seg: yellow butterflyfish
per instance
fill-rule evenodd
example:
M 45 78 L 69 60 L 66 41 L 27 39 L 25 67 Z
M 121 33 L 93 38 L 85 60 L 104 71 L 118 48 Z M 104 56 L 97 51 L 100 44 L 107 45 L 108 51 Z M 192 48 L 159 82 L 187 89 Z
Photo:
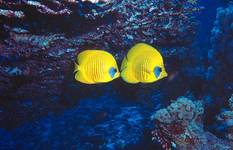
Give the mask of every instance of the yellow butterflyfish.
M 167 73 L 164 66 L 163 59 L 159 51 L 147 44 L 143 43 L 139 43 L 132 47 L 124 58 L 121 67 L 121 77 L 122 77 L 124 81 L 134 84 L 139 83 L 151 83 L 159 80 L 165 77 L 167 77 Z
M 74 74 L 75 72 L 75 78 L 76 80 L 86 84 L 93 84 L 104 83 L 109 82 L 119 77 L 120 77 L 120 75 L 118 67 L 116 61 L 113 56 L 109 53 L 105 51 L 101 50 L 85 50 L 78 55 L 76 60 Z

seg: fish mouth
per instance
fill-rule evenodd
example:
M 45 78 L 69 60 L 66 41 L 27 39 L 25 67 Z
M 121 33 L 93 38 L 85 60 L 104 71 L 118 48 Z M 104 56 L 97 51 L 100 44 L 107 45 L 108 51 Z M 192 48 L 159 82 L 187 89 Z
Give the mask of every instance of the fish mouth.
M 164 77 L 167 77 L 168 75 L 168 74 L 165 70 Z
M 117 72 L 115 76 L 115 78 L 119 78 L 120 76 L 120 72 Z

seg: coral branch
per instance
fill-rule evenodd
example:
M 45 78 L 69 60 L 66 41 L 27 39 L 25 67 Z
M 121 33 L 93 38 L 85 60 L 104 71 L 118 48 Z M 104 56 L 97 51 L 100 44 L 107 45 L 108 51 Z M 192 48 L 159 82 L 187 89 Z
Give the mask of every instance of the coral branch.
M 67 8 L 64 8 L 60 10 L 56 11 L 51 9 L 45 5 L 41 4 L 40 2 L 32 1 L 24 1 L 27 5 L 31 6 L 36 7 L 37 11 L 38 11 L 43 14 L 54 15 L 69 15 L 73 12 Z M 55 1 L 53 3 L 58 5 L 62 5 L 59 3 L 61 2 Z
M 23 18 L 25 16 L 23 12 L 21 11 L 14 11 L 8 10 L 0 9 L 0 16 L 4 16 L 10 18 L 14 17 L 17 18 Z

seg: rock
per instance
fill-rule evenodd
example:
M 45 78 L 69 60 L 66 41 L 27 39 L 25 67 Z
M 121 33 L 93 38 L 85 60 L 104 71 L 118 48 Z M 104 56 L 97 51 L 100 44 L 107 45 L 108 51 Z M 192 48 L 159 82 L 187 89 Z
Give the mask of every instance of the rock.
M 5 113 L 19 121 L 13 125 L 23 122 L 25 118 L 20 119 L 17 115 L 13 115 L 11 111 L 14 110 L 15 114 L 19 114 L 19 112 L 30 112 L 35 111 L 38 117 L 54 110 L 52 106 L 56 106 L 64 108 L 59 100 L 53 101 L 50 97 L 60 97 L 61 101 L 66 98 L 68 92 L 75 91 L 72 97 L 77 97 L 77 91 L 81 91 L 82 85 L 74 81 L 73 71 L 75 58 L 80 51 L 87 49 L 103 49 L 117 56 L 117 61 L 121 61 L 130 46 L 138 42 L 146 42 L 155 45 L 164 45 L 169 47 L 161 48 L 161 52 L 167 60 L 168 59 L 180 57 L 180 53 L 189 50 L 186 46 L 190 44 L 194 37 L 197 21 L 193 18 L 195 13 L 202 9 L 197 5 L 186 5 L 186 2 L 182 3 L 175 1 L 164 1 L 164 4 L 150 0 L 145 2 L 141 0 L 133 1 L 125 0 L 127 1 L 110 1 L 106 3 L 100 3 L 94 4 L 86 2 L 68 1 L 26 1 L 21 3 L 18 1 L 9 2 L 0 0 L 0 4 L 9 10 L 15 11 L 16 7 L 25 12 L 25 16 L 24 20 L 14 20 L 10 25 L 11 18 L 3 18 L 8 21 L 1 22 L 7 29 L 7 36 L 0 41 L 0 99 L 5 102 L 1 106 L 7 108 Z M 24 100 L 24 99 L 31 100 L 33 107 L 22 107 L 15 109 L 18 105 L 17 101 Z M 73 14 L 60 14 L 59 11 L 65 9 L 69 9 Z M 28 113 L 29 120 L 33 118 L 34 113 Z M 10 119 L 5 119 L 5 123 L 0 125 L 5 126 Z M 145 90 L 153 89 L 156 90 L 152 85 Z M 70 91 L 66 91 L 66 87 L 71 87 Z M 135 93 L 135 97 L 142 98 Z M 173 45 L 177 48 L 168 48 Z M 145 93 L 143 89 L 139 93 Z M 46 9 L 49 11 L 40 12 Z M 179 29 L 182 25 L 182 31 Z M 150 95 L 151 91 L 146 95 Z M 59 12 L 54 14 L 54 11 Z M 74 98 L 69 98 L 74 101 Z M 128 86 L 131 90 L 133 88 Z M 71 107 L 72 105 L 66 106 Z
M 232 59 L 233 55 L 232 48 L 233 50 L 232 38 L 233 30 L 232 26 L 233 16 L 233 4 L 231 1 L 226 9 L 221 7 L 217 9 L 217 13 L 216 20 L 214 24 L 214 26 L 212 30 L 212 35 L 211 40 L 215 53 L 215 55 L 221 55 L 221 57 L 218 57 L 222 63 L 226 62 L 230 64 L 231 65 L 233 65 L 233 61 Z

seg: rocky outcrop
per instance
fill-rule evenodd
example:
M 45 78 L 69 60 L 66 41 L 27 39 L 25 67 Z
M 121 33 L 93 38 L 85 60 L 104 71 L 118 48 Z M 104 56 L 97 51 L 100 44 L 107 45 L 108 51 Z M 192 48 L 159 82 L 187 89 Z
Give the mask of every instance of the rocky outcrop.
M 77 95 L 73 97 L 80 97 L 83 88 L 83 84 L 76 84 L 73 79 L 73 63 L 78 53 L 85 49 L 103 49 L 112 53 L 120 63 L 128 48 L 138 42 L 146 42 L 154 45 L 177 46 L 184 47 L 190 44 L 195 35 L 197 22 L 194 18 L 194 13 L 201 9 L 197 4 L 191 5 L 185 1 L 164 1 L 163 3 L 153 0 L 145 1 L 139 0 L 135 1 L 127 0 L 126 1 L 120 0 L 99 3 L 95 3 L 76 1 L 48 1 L 1 1 L 0 9 L 11 11 L 22 11 L 24 15 L 22 17 L 12 16 L 4 12 L 0 14 L 0 25 L 2 36 L 0 43 L 0 105 L 3 111 L 3 116 L 9 116 L 0 121 L 6 122 L 0 125 L 4 126 L 12 118 L 25 120 L 17 115 L 22 113 L 36 111 L 39 115 L 44 114 L 51 110 L 52 106 L 57 106 L 57 109 L 63 106 L 63 102 L 57 100 L 67 99 L 71 91 Z M 172 58 L 178 56 L 180 51 L 188 50 L 185 48 L 178 48 L 172 51 L 168 48 L 161 51 L 165 57 Z M 70 13 L 58 13 L 65 9 Z M 24 106 L 28 101 L 31 105 Z M 32 116 L 30 112 L 27 117 Z M 66 93 L 69 88 L 69 94 Z
M 170 105 L 166 108 L 158 110 L 152 117 L 152 120 L 154 120 L 156 128 L 152 133 L 153 139 L 158 141 L 162 146 L 165 150 L 169 150 L 173 147 L 179 150 L 232 150 L 232 145 L 223 140 L 219 139 L 214 135 L 208 132 L 204 131 L 202 120 L 203 115 L 204 111 L 203 107 L 200 101 L 196 101 L 194 102 L 184 97 L 180 97 Z

